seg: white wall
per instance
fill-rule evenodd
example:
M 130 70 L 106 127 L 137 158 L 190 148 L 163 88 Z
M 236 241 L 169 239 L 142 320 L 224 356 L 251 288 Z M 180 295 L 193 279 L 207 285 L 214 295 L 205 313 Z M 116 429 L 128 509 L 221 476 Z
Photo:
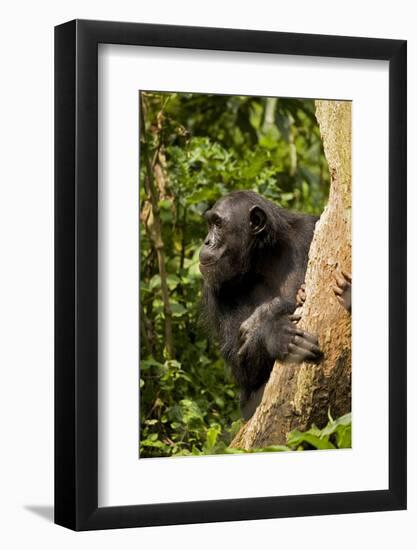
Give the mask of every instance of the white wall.
M 31 547 L 58 548 L 112 548 L 116 545 L 122 548 L 163 548 L 227 547 L 249 548 L 276 545 L 298 548 L 361 548 L 369 544 L 382 549 L 416 540 L 415 525 L 417 518 L 416 475 L 417 446 L 415 432 L 417 409 L 414 391 L 417 381 L 415 339 L 417 302 L 413 284 L 409 297 L 409 364 L 409 511 L 403 512 L 276 520 L 209 525 L 167 527 L 75 534 L 54 525 L 44 517 L 51 516 L 53 457 L 53 255 L 53 26 L 75 17 L 82 18 L 226 27 L 409 39 L 409 151 L 416 151 L 417 42 L 413 2 L 404 0 L 337 4 L 329 0 L 285 2 L 221 1 L 194 2 L 161 0 L 154 2 L 91 0 L 38 1 L 9 3 L 1 10 L 0 163 L 1 200 L 0 229 L 2 259 L 0 273 L 1 372 L 0 381 L 0 544 L 7 549 Z M 409 154 L 409 203 L 411 208 L 409 226 L 409 280 L 416 281 L 416 240 L 417 218 L 413 208 L 417 204 L 415 155 Z

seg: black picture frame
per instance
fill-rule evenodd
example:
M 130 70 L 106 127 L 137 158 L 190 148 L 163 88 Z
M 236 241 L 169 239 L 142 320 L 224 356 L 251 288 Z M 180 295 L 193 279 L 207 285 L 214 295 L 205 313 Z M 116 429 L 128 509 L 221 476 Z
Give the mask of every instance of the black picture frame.
M 406 509 L 406 41 L 212 28 L 203 28 L 97 21 L 75 20 L 55 27 L 55 523 L 76 530 L 85 530 L 332 514 Z M 381 60 L 389 61 L 389 489 L 327 494 L 316 494 L 110 507 L 98 507 L 98 315 L 98 150 L 98 45 L 103 43 L 279 54 Z

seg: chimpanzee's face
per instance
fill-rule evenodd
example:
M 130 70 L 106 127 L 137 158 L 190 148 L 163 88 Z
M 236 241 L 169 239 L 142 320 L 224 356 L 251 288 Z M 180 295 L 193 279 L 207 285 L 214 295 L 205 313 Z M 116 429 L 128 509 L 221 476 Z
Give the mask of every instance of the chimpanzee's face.
M 264 229 L 266 216 L 263 210 L 258 206 L 254 206 L 245 199 L 237 195 L 231 195 L 220 200 L 209 210 L 204 215 L 208 225 L 208 233 L 200 252 L 200 270 L 204 278 L 209 285 L 219 288 L 223 283 L 247 272 L 250 267 L 250 263 L 253 245 L 257 235 Z

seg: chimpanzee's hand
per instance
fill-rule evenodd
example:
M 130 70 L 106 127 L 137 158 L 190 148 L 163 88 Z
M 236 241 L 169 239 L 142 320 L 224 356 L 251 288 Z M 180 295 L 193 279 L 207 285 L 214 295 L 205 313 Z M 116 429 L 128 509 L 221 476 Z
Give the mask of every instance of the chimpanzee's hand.
M 280 322 L 281 318 L 284 325 L 293 328 L 296 323 L 300 320 L 301 316 L 293 314 L 287 316 L 283 311 L 289 307 L 278 298 L 276 298 L 258 306 L 253 312 L 241 325 L 239 331 L 239 339 L 240 347 L 238 353 L 239 356 L 247 355 L 250 347 L 255 348 L 261 344 L 265 333 L 271 325 L 276 329 L 276 334 L 281 332 Z
M 267 304 L 257 308 L 251 316 L 241 325 L 239 334 L 240 340 L 240 347 L 238 353 L 240 357 L 246 356 L 248 358 L 259 352 L 261 345 L 272 359 L 288 362 L 300 363 L 305 361 L 314 362 L 319 362 L 323 355 L 318 345 L 318 338 L 295 326 L 300 316 L 275 315 L 271 307 Z
M 266 327 L 264 336 L 266 348 L 271 357 L 287 363 L 301 363 L 305 361 L 316 363 L 322 359 L 323 354 L 320 350 L 317 337 L 297 327 L 294 323 L 294 316 L 283 316 L 279 319 L 276 319 L 272 325 Z
M 333 286 L 333 290 L 339 303 L 349 312 L 351 312 L 351 294 L 352 278 L 351 274 L 342 271 L 339 273 L 334 273 L 335 286 Z

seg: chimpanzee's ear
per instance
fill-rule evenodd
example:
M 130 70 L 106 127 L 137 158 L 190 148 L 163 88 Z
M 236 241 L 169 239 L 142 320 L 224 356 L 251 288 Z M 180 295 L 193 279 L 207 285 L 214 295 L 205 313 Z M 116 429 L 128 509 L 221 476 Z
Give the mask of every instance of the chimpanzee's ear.
M 252 234 L 258 234 L 262 232 L 265 228 L 267 218 L 266 214 L 262 208 L 256 205 L 251 207 L 250 212 L 250 225 Z

